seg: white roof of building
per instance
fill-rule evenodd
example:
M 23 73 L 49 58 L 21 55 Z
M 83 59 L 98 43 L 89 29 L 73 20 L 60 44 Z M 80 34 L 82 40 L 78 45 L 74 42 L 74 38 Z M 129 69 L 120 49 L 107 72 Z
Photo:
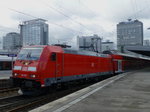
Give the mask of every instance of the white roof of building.
M 1 56 L 0 54 L 0 61 L 12 61 L 12 59 L 12 57 L 5 56 Z M 15 61 L 16 59 L 16 57 L 13 58 Z

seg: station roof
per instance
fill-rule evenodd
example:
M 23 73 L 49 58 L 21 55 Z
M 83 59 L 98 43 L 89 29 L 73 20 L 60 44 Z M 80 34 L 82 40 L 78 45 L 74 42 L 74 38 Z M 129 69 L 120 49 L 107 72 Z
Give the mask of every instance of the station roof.
M 5 61 L 12 61 L 12 57 L 5 56 L 1 56 L 0 54 L 0 62 Z M 16 60 L 16 58 L 15 56 L 13 60 Z
M 126 46 L 125 48 L 130 51 L 140 54 L 147 56 L 150 56 L 150 46 Z

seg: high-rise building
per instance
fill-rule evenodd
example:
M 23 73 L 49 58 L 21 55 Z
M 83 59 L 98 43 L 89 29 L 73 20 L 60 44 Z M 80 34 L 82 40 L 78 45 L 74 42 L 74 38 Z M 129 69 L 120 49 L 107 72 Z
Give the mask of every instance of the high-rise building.
M 125 47 L 128 46 L 142 46 L 143 44 L 143 23 L 138 20 L 132 20 L 130 19 L 126 22 L 121 22 L 118 24 L 117 25 L 117 47 L 119 51 L 123 52 Z
M 102 51 L 113 50 L 115 50 L 114 43 L 115 42 L 105 41 L 107 42 L 102 42 Z
M 6 50 L 10 51 L 15 50 L 16 50 L 22 47 L 21 42 L 21 38 L 19 33 L 13 32 L 9 32 L 11 33 L 5 34 L 7 35 L 3 37 L 3 49 Z
M 48 24 L 46 24 L 46 20 L 42 19 L 35 19 L 33 20 L 25 21 L 21 24 L 20 25 L 20 29 L 21 27 L 20 31 L 21 35 L 22 43 L 23 46 L 30 45 L 47 45 L 48 43 Z
M 101 39 L 98 35 L 94 35 L 92 36 L 83 36 L 79 37 L 78 35 L 77 39 L 77 43 L 79 47 L 79 50 L 86 50 L 90 51 L 101 52 Z
M 3 41 L 1 37 L 0 40 L 0 49 L 3 49 L 3 42 L 1 41 Z

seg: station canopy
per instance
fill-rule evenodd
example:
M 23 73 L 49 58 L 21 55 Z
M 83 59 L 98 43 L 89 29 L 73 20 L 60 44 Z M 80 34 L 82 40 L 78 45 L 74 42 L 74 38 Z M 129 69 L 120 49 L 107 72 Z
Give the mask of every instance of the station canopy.
M 150 56 L 150 46 L 127 46 L 124 48 L 132 52 L 133 52 L 147 56 Z

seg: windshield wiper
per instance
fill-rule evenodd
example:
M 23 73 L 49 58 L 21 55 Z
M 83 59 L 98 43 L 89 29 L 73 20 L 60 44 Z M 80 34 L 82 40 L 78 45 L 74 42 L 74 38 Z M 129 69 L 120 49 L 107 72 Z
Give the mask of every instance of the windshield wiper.
M 28 53 L 26 58 L 31 58 L 31 53 Z

